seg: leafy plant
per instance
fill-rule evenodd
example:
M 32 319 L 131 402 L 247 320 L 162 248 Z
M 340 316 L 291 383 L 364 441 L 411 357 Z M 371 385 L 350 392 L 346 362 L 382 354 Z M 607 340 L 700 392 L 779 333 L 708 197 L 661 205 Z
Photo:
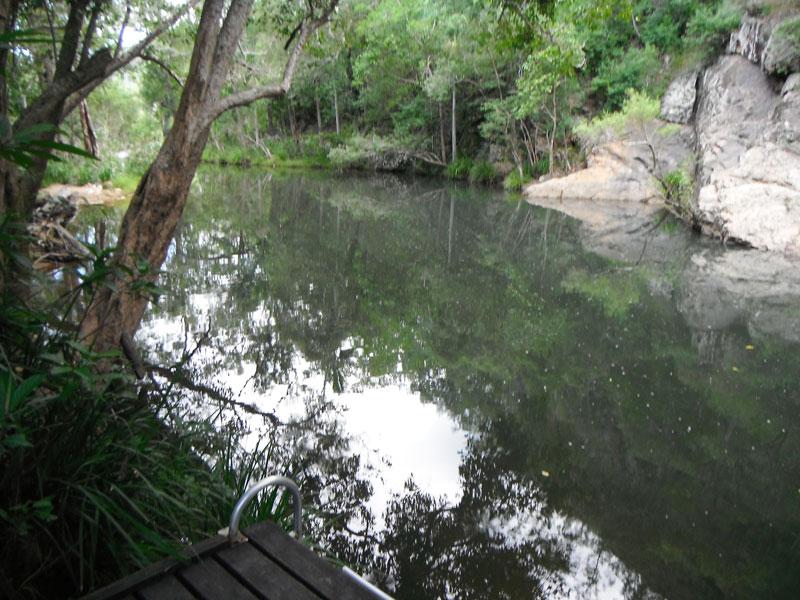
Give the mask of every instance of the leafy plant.
M 445 169 L 444 173 L 447 178 L 452 179 L 467 179 L 473 166 L 473 161 L 465 157 L 458 158 L 450 163 Z
M 491 162 L 486 161 L 477 161 L 470 167 L 468 179 L 472 183 L 480 183 L 487 184 L 495 182 L 498 178 L 497 172 Z
M 703 5 L 699 7 L 687 25 L 687 35 L 688 45 L 699 52 L 707 58 L 715 56 L 722 52 L 730 37 L 730 33 L 739 27 L 741 19 L 741 11 L 727 3 L 723 3 L 715 8 L 708 5 Z
M 8 121 L 4 116 L 0 116 L 0 159 L 4 159 L 26 169 L 32 166 L 35 159 L 44 159 L 57 162 L 64 160 L 55 152 L 62 152 L 92 159 L 96 158 L 91 154 L 80 148 L 71 145 L 48 140 L 41 137 L 51 134 L 58 134 L 62 132 L 51 125 L 43 124 L 32 126 L 17 132 L 13 131 Z
M 627 97 L 620 111 L 603 114 L 588 121 L 580 122 L 573 131 L 581 138 L 585 145 L 592 146 L 607 140 L 613 137 L 622 135 L 628 130 L 641 127 L 646 122 L 657 117 L 660 110 L 659 101 L 646 93 L 628 89 Z
M 677 210 L 680 216 L 687 216 L 690 211 L 690 204 L 693 191 L 693 185 L 690 176 L 682 169 L 675 169 L 665 174 L 660 182 L 666 202 Z

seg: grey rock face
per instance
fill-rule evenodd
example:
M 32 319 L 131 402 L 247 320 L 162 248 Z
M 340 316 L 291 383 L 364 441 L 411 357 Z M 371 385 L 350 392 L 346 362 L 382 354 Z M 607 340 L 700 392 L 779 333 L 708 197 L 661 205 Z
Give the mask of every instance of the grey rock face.
M 760 69 L 739 55 L 721 57 L 703 76 L 701 87 L 701 97 L 696 115 L 697 147 L 700 157 L 700 185 L 706 184 L 713 170 L 734 167 L 743 153 L 759 141 L 770 121 L 770 115 L 776 103 L 775 95 Z
M 700 103 L 695 122 L 700 166 L 695 216 L 704 231 L 711 236 L 738 242 L 756 248 L 788 253 L 800 253 L 800 155 L 797 141 L 800 137 L 800 83 L 795 77 L 787 82 L 781 95 L 774 94 L 765 76 L 755 65 L 738 56 L 728 56 L 721 59 L 707 71 L 703 79 Z
M 765 72 L 777 75 L 786 75 L 800 71 L 800 16 L 783 21 L 775 27 L 763 52 L 762 65 Z
M 669 86 L 665 93 L 661 103 L 661 118 L 669 122 L 681 124 L 687 124 L 691 119 L 693 114 L 697 93 L 697 81 L 699 74 L 699 70 L 693 70 L 682 74 L 675 79 Z
M 738 241 L 756 248 L 792 253 L 800 253 L 800 155 L 770 143 L 748 149 L 740 158 L 736 166 L 712 172 L 709 182 L 700 189 L 697 204 L 697 215 L 709 233 L 717 237 Z
M 772 27 L 762 18 L 750 16 L 745 16 L 742 20 L 740 28 L 736 32 L 732 33 L 727 49 L 727 53 L 741 55 L 749 61 L 755 64 L 761 64 L 762 56 L 769 39 L 769 35 Z
M 795 73 L 787 79 L 781 91 L 780 98 L 772 116 L 770 129 L 767 133 L 768 139 L 782 145 L 788 146 L 796 151 L 800 151 L 800 73 Z

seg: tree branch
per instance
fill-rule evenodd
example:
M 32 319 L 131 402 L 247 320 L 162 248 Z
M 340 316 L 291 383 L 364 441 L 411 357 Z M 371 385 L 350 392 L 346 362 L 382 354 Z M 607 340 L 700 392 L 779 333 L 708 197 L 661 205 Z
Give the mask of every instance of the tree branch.
M 156 57 L 147 53 L 142 53 L 139 58 L 142 60 L 153 63 L 160 67 L 164 72 L 174 80 L 179 87 L 183 88 L 183 83 L 177 76 L 169 67 L 168 65 Z
M 121 69 L 140 56 L 149 45 L 169 29 L 193 7 L 197 4 L 199 0 L 189 0 L 185 5 L 174 13 L 141 41 L 128 51 L 111 59 L 101 72 L 84 83 L 79 87 L 69 91 L 61 117 L 65 118 L 95 89 L 112 74 Z M 121 45 L 122 30 L 120 30 L 120 43 Z
M 81 56 L 79 62 L 79 67 L 85 65 L 89 57 L 89 51 L 90 51 L 97 25 L 97 23 L 102 6 L 104 0 L 95 0 L 90 18 L 82 45 Z
M 332 0 L 324 12 L 319 18 L 301 23 L 300 32 L 296 43 L 289 54 L 284 70 L 283 77 L 280 83 L 250 89 L 231 94 L 223 98 L 210 110 L 205 123 L 207 127 L 217 118 L 225 112 L 234 108 L 247 105 L 257 100 L 280 97 L 286 94 L 291 86 L 299 60 L 305 45 L 310 35 L 326 22 L 338 4 L 338 0 Z

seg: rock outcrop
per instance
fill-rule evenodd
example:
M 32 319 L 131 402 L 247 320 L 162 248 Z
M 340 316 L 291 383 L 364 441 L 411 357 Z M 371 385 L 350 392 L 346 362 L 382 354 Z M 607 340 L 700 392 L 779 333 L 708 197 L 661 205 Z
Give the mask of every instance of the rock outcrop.
M 658 121 L 645 127 L 639 137 L 629 135 L 591 150 L 586 169 L 562 178 L 528 186 L 525 193 L 530 202 L 553 207 L 566 199 L 656 204 L 664 202 L 658 180 L 677 168 L 694 175 L 694 193 L 689 206 L 676 207 L 676 211 L 711 237 L 759 249 L 800 255 L 800 73 L 792 72 L 800 69 L 800 17 L 778 11 L 765 18 L 752 16 L 743 18 L 740 29 L 732 35 L 727 53 L 706 69 L 686 71 L 671 83 L 661 102 L 661 120 L 681 125 L 680 133 L 660 138 Z M 657 164 L 648 156 L 651 146 L 658 158 Z
M 800 116 L 797 109 L 800 104 L 800 87 L 797 76 L 792 76 L 783 87 L 780 94 L 776 94 L 761 69 L 741 56 L 722 56 L 703 76 L 699 106 L 694 118 L 699 168 L 697 175 L 698 192 L 694 211 L 696 220 L 707 234 L 756 248 L 791 253 L 800 253 Z
M 697 83 L 700 71 L 695 69 L 686 72 L 677 77 L 668 87 L 662 99 L 661 108 L 661 118 L 669 122 L 680 124 L 688 124 L 694 112 L 697 94 Z

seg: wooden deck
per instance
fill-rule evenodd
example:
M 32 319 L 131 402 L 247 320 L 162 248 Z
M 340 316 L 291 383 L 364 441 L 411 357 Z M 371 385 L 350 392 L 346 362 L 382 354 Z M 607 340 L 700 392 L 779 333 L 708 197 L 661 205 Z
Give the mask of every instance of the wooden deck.
M 342 600 L 375 600 L 372 592 L 289 536 L 273 523 L 264 522 L 245 530 L 246 542 L 231 544 L 226 537 L 218 536 L 190 547 L 185 551 L 183 560 L 171 559 L 158 562 L 130 576 L 85 597 L 85 600 L 179 600 L 285 599 L 299 600 L 324 598 Z

